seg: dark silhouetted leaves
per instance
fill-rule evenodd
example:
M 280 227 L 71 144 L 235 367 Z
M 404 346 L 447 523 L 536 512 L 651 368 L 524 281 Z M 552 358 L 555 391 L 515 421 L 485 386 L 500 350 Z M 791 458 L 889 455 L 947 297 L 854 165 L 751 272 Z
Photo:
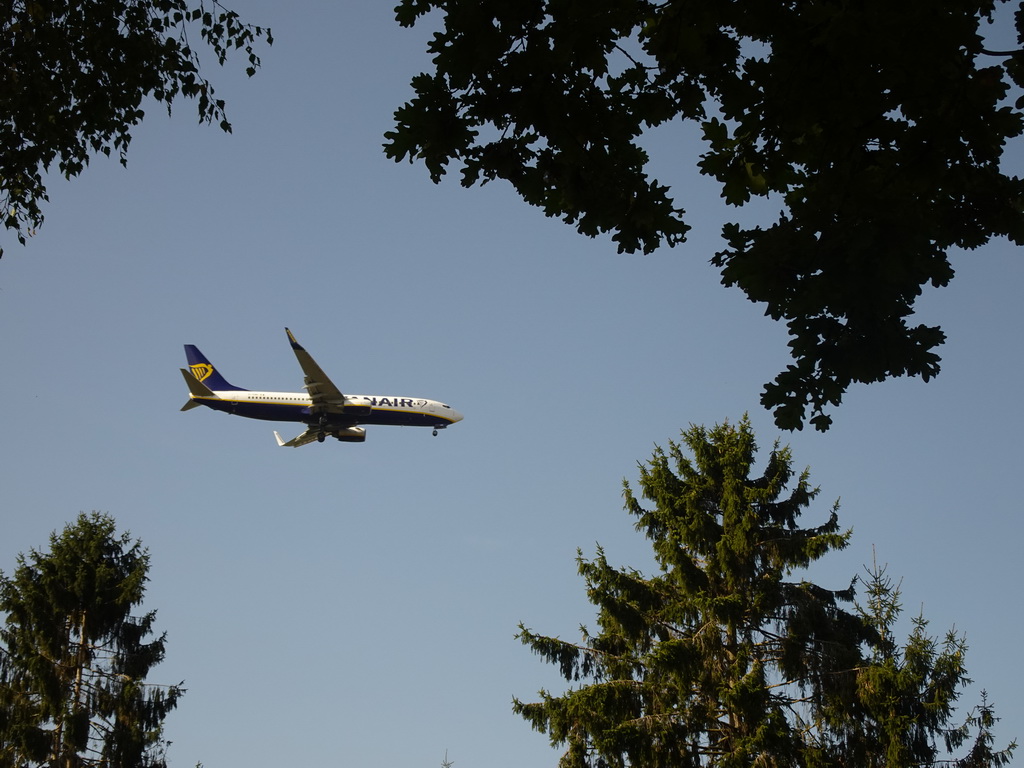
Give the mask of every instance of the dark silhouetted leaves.
M 928 378 L 938 373 L 941 330 L 909 322 L 923 286 L 945 286 L 951 278 L 950 248 L 977 248 L 997 236 L 1024 244 L 1024 182 L 1003 172 L 1000 163 L 1006 143 L 1022 134 L 1021 102 L 1011 108 L 1008 85 L 1024 86 L 1024 53 L 983 51 L 981 29 L 999 4 L 988 0 L 938 0 L 932 3 L 855 2 L 747 3 L 715 0 L 403 0 L 395 10 L 400 24 L 412 25 L 436 8 L 442 25 L 429 44 L 435 72 L 414 79 L 415 97 L 396 112 L 396 127 L 386 134 L 386 155 L 395 159 L 423 160 L 436 182 L 458 160 L 465 186 L 504 178 L 529 202 L 590 236 L 609 233 L 621 252 L 650 251 L 684 242 L 689 228 L 669 189 L 650 175 L 641 137 L 650 128 L 677 119 L 703 124 L 705 147 L 698 170 L 720 182 L 724 201 L 740 207 L 761 196 L 778 202 L 778 220 L 767 228 L 730 225 L 725 232 L 726 247 L 713 257 L 727 286 L 736 286 L 789 328 L 794 364 L 767 386 L 761 401 L 787 430 L 809 422 L 824 430 L 849 386 L 904 375 Z M 1017 11 L 1017 38 L 1024 40 L 1024 13 Z
M 243 23 L 237 14 L 216 3 L 191 9 L 187 0 L 71 0 L 67 2 L 14 1 L 6 4 L 0 22 L 0 202 L 5 228 L 14 231 L 22 244 L 43 221 L 41 203 L 47 200 L 44 172 L 56 170 L 68 178 L 81 173 L 93 153 L 116 154 L 124 165 L 133 127 L 143 119 L 142 99 L 151 95 L 169 110 L 179 96 L 197 100 L 199 122 L 214 123 L 230 133 L 223 100 L 215 98 L 213 86 L 200 73 L 198 52 L 189 47 L 189 34 L 198 23 L 198 37 L 223 65 L 231 51 L 242 49 L 248 60 L 247 74 L 253 75 L 261 62 L 253 47 L 260 37 L 272 44 L 271 30 Z

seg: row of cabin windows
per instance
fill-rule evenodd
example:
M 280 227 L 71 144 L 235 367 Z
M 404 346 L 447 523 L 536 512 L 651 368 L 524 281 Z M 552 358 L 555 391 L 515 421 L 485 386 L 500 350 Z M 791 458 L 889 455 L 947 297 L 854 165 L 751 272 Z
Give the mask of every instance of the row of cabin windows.
M 308 402 L 307 398 L 297 397 L 280 397 L 260 396 L 252 395 L 253 399 L 258 400 L 288 401 L 295 402 Z M 451 407 L 445 404 L 440 404 L 442 408 L 449 409 Z M 369 399 L 364 397 L 363 400 L 367 400 Z

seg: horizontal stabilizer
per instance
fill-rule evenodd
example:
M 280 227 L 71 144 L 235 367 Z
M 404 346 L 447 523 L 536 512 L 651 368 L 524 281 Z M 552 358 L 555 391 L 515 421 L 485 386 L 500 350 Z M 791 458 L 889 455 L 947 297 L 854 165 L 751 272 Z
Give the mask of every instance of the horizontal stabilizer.
M 179 410 L 186 411 L 198 407 L 202 404 L 195 398 L 214 399 L 218 399 L 217 395 L 207 386 L 193 375 L 189 370 L 184 369 L 180 369 L 190 392 L 190 400 Z
M 198 379 L 188 370 L 184 369 L 180 369 L 191 394 L 196 397 L 217 398 L 216 394 L 205 384 Z

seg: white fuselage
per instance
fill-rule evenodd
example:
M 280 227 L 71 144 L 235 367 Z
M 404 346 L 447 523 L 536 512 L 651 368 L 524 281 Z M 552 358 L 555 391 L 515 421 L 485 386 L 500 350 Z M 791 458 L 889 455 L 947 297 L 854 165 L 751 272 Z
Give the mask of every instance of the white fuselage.
M 351 424 L 379 424 L 434 427 L 441 428 L 462 420 L 462 414 L 442 402 L 421 398 L 373 395 L 345 395 L 343 414 L 332 414 L 331 420 Z M 197 401 L 212 408 L 251 418 L 279 421 L 290 421 L 310 423 L 315 419 L 312 397 L 307 393 L 248 390 L 223 390 L 213 392 L 214 398 L 192 397 Z

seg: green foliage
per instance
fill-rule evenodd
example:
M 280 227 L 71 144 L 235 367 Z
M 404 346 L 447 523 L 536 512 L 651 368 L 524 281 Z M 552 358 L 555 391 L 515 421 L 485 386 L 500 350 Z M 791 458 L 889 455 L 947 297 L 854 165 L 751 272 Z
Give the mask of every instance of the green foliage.
M 0 766 L 27 766 L 130 768 L 157 768 L 164 767 L 162 722 L 184 692 L 180 686 L 158 687 L 145 684 L 146 674 L 165 657 L 165 636 L 146 641 L 152 633 L 155 612 L 134 618 L 129 612 L 143 600 L 149 564 L 148 552 L 126 534 L 117 537 L 113 518 L 95 513 L 79 516 L 76 522 L 50 538 L 50 552 L 32 551 L 20 557 L 13 578 L 0 574 L 0 608 L 7 616 L 0 638 Z
M 713 257 L 725 285 L 739 287 L 773 318 L 788 323 L 793 363 L 766 387 L 762 399 L 783 429 L 801 428 L 806 419 L 823 431 L 850 384 L 907 375 L 928 379 L 939 372 L 940 329 L 908 322 L 923 285 L 945 286 L 953 276 L 947 253 L 954 247 L 973 249 L 1000 235 L 1024 244 L 1024 182 L 1001 171 L 1000 163 L 1007 141 L 1022 134 L 1021 99 L 1014 108 L 1006 102 L 1010 84 L 1024 87 L 1024 52 L 984 52 L 980 26 L 994 14 L 995 0 L 952 0 L 893 4 L 885 0 L 747 4 L 715 0 L 402 0 L 395 12 L 401 25 L 412 25 L 434 8 L 444 13 L 442 27 L 428 45 L 436 71 L 413 78 L 414 98 L 395 112 L 395 130 L 386 133 L 388 157 L 423 161 L 437 182 L 454 159 L 461 163 L 464 186 L 505 178 L 527 202 L 593 236 L 610 231 L 621 252 L 650 251 L 684 242 L 689 226 L 667 187 L 649 176 L 643 134 L 674 119 L 702 125 L 705 145 L 698 170 L 720 182 L 724 201 L 737 207 L 767 196 L 781 212 L 770 227 L 725 226 L 726 248 Z M 1018 35 L 1024 41 L 1023 10 L 1016 15 Z
M 271 30 L 242 23 L 238 15 L 214 0 L 208 9 L 202 0 L 195 6 L 183 0 L 13 0 L 0 13 L 0 211 L 6 228 L 15 231 L 21 243 L 44 221 L 40 203 L 48 199 L 43 174 L 54 166 L 67 178 L 80 174 L 94 153 L 117 154 L 124 165 L 132 130 L 143 118 L 142 99 L 148 95 L 165 104 L 168 112 L 179 95 L 196 100 L 200 122 L 217 123 L 222 130 L 230 132 L 224 101 L 217 98 L 212 85 L 200 73 L 200 57 L 188 35 L 198 29 L 199 39 L 223 65 L 231 51 L 242 49 L 248 57 L 247 75 L 254 75 L 261 62 L 253 47 L 259 37 L 272 44 Z
M 763 473 L 754 474 L 756 444 L 747 419 L 734 426 L 692 427 L 640 468 L 641 499 L 625 484 L 626 509 L 651 543 L 660 572 L 650 578 L 633 569 L 612 567 L 600 547 L 594 560 L 577 559 L 590 601 L 597 607 L 597 633 L 584 629 L 578 644 L 539 634 L 521 625 L 519 639 L 575 685 L 559 696 L 542 690 L 538 703 L 513 702 L 514 711 L 564 749 L 560 768 L 646 768 L 772 766 L 854 766 L 896 768 L 935 764 L 942 747 L 948 752 L 964 745 L 971 727 L 980 732 L 970 755 L 956 765 L 1002 765 L 1012 750 L 991 751 L 993 714 L 987 704 L 962 727 L 950 726 L 954 704 L 966 680 L 963 639 L 951 633 L 940 647 L 928 635 L 922 618 L 903 650 L 892 639 L 899 613 L 898 594 L 879 573 L 869 583 L 868 608 L 855 604 L 853 587 L 833 591 L 792 576 L 830 552 L 847 547 L 851 532 L 840 530 L 835 506 L 822 526 L 802 528 L 798 519 L 818 494 L 806 472 L 795 474 L 789 449 L 774 445 Z M 990 762 L 969 762 L 988 754 Z
M 870 768 L 897 768 L 948 763 L 961 768 L 991 768 L 1008 764 L 1016 745 L 1015 741 L 1003 750 L 995 750 L 992 729 L 997 719 L 984 691 L 981 703 L 960 726 L 953 724 L 956 704 L 964 686 L 970 682 L 965 665 L 967 646 L 965 637 L 949 630 L 941 642 L 928 633 L 928 621 L 922 616 L 915 616 L 908 641 L 900 648 L 894 639 L 893 629 L 901 614 L 900 590 L 886 574 L 885 568 L 874 565 L 866 579 L 867 605 L 858 608 L 862 619 L 879 634 L 857 676 L 857 695 L 864 712 L 859 740 L 849 740 L 858 764 Z M 972 729 L 977 731 L 966 757 L 954 760 L 946 759 L 942 752 L 954 752 L 968 742 Z

